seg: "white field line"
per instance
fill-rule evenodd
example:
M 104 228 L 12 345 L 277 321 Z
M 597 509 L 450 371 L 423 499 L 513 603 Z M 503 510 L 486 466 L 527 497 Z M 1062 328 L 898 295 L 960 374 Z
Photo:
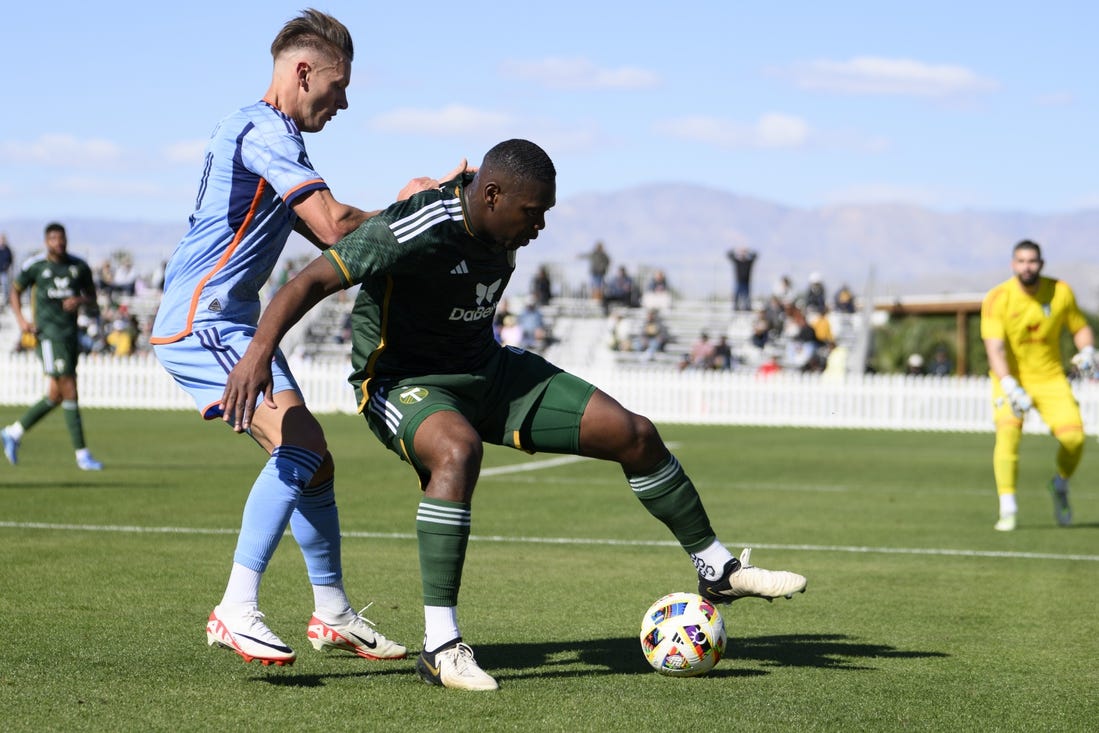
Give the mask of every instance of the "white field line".
M 756 548 L 816 552 L 907 555 L 953 557 L 970 557 L 1099 562 L 1099 555 L 1090 555 L 972 550 L 937 548 L 893 548 L 887 547 L 733 543 L 728 546 L 750 546 Z M 141 534 L 235 535 L 240 530 L 219 528 L 149 527 L 130 525 L 98 525 L 0 521 L 0 528 L 63 531 L 107 532 Z M 470 540 L 482 542 L 592 546 L 640 546 L 679 547 L 678 543 L 673 541 L 620 540 L 616 539 L 488 536 L 471 535 Z M 581 456 L 563 455 L 543 460 L 514 465 L 483 469 L 480 476 L 491 476 L 539 470 L 589 460 Z M 412 533 L 384 533 L 351 531 L 341 533 L 348 538 L 404 540 L 416 540 L 416 535 Z M 669 442 L 669 448 L 677 447 Z M 843 490 L 836 487 L 828 490 Z
M 1052 553 L 974 550 L 941 548 L 907 548 L 758 543 L 742 542 L 727 545 L 768 549 L 813 552 L 908 555 L 927 556 L 1099 562 L 1099 555 L 1061 554 Z M 147 527 L 128 525 L 103 525 L 0 521 L 0 528 L 13 529 L 36 529 L 52 531 L 74 531 L 146 534 L 237 535 L 238 529 L 170 527 Z M 656 547 L 679 547 L 675 541 L 659 541 L 586 538 L 499 536 L 471 535 L 470 540 L 480 542 L 593 546 Z M 415 533 L 387 533 L 350 531 L 343 533 L 343 537 L 361 539 L 416 540 Z

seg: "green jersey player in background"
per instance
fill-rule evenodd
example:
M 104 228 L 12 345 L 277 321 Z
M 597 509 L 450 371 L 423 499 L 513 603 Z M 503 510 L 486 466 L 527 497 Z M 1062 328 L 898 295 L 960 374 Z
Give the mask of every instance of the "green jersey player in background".
M 271 361 L 281 336 L 310 308 L 332 292 L 362 284 L 352 314 L 352 383 L 370 428 L 383 443 L 416 469 L 423 494 L 415 516 L 425 614 L 425 640 L 416 667 L 427 683 L 468 690 L 497 690 L 497 681 L 478 666 L 458 627 L 457 600 L 471 527 L 471 502 L 486 442 L 528 451 L 582 455 L 620 463 L 628 484 L 646 509 L 667 525 L 696 566 L 700 594 L 718 604 L 749 596 L 769 599 L 804 591 L 807 579 L 798 574 L 752 567 L 747 549 L 738 561 L 717 538 L 696 489 L 649 419 L 629 411 L 605 393 L 535 354 L 496 343 L 492 330 L 493 315 L 515 266 L 516 251 L 537 237 L 556 198 L 555 169 L 547 154 L 532 142 L 510 139 L 491 148 L 476 174 L 466 174 L 390 207 L 321 255 L 279 291 L 262 316 L 250 346 L 228 378 L 221 408 L 237 430 L 247 430 L 258 397 L 272 398 Z
M 6 457 L 13 465 L 17 463 L 19 446 L 25 433 L 60 404 L 75 452 L 76 464 L 82 470 L 97 471 L 103 468 L 86 447 L 78 399 L 76 367 L 80 351 L 78 321 L 80 309 L 98 310 L 95 285 L 91 269 L 85 261 L 68 253 L 66 230 L 60 223 L 49 223 L 45 229 L 45 254 L 38 254 L 27 260 L 14 281 L 9 300 L 21 331 L 36 336 L 36 348 L 48 380 L 47 393 L 18 420 L 0 431 Z M 32 288 L 31 303 L 33 316 L 29 321 L 23 313 L 21 293 Z

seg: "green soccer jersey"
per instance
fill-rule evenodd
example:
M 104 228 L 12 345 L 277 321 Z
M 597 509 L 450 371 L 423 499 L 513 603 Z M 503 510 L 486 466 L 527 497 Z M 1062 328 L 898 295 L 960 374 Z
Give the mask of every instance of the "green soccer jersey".
M 324 254 L 338 271 L 345 288 L 362 284 L 352 312 L 352 382 L 361 406 L 370 389 L 370 379 L 398 378 L 413 375 L 467 373 L 479 369 L 501 347 L 495 340 L 492 326 L 496 308 L 515 267 L 515 253 L 484 242 L 471 234 L 463 199 L 463 188 L 473 177 L 468 173 L 462 178 L 395 204 L 360 226 Z
M 93 296 L 95 291 L 92 270 L 85 261 L 72 255 L 66 255 L 63 262 L 53 263 L 44 255 L 39 255 L 27 260 L 14 282 L 14 286 L 19 293 L 33 287 L 32 298 L 33 320 L 42 339 L 59 341 L 76 337 L 78 332 L 77 320 L 78 312 L 66 312 L 63 307 L 63 300 L 78 296 Z

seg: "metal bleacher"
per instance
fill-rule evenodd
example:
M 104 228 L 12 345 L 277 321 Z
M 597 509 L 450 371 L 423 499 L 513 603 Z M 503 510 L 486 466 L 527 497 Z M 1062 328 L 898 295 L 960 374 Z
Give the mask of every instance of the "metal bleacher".
M 566 369 L 613 364 L 622 369 L 678 369 L 681 361 L 703 330 L 715 341 L 724 334 L 733 351 L 735 369 L 754 369 L 764 358 L 764 353 L 750 342 L 754 313 L 749 311 L 733 312 L 727 300 L 673 300 L 660 310 L 669 335 L 665 348 L 649 357 L 640 351 L 615 350 L 612 330 L 616 315 L 630 320 L 632 328 L 639 329 L 644 320 L 646 308 L 615 305 L 605 314 L 600 304 L 586 298 L 557 297 L 541 309 L 551 337 L 541 353 L 554 363 Z M 350 349 L 343 331 L 354 298 L 348 297 L 328 299 L 312 311 L 309 318 L 296 326 L 283 343 L 284 351 L 306 359 L 349 359 Z M 838 345 L 846 345 L 854 340 L 856 331 L 852 317 L 833 313 L 829 315 Z M 770 347 L 781 352 L 783 345 L 781 341 Z

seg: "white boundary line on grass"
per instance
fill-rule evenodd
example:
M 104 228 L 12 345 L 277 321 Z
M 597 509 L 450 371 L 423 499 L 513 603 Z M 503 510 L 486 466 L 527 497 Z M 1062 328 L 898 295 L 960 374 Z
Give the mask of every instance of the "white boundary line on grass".
M 795 544 L 733 543 L 754 548 L 814 552 L 837 552 L 842 553 L 991 558 L 1099 562 L 1099 555 L 1064 554 L 1008 551 L 992 551 L 934 548 L 900 548 L 857 546 L 838 546 Z M 237 535 L 238 529 L 98 525 L 0 521 L 0 528 L 129 533 L 213 535 Z M 503 543 L 643 547 L 680 547 L 675 541 L 621 540 L 615 539 L 583 538 L 522 537 L 471 535 L 470 541 Z M 382 533 L 349 531 L 341 535 L 348 538 L 371 539 L 416 540 L 416 535 L 412 533 Z

